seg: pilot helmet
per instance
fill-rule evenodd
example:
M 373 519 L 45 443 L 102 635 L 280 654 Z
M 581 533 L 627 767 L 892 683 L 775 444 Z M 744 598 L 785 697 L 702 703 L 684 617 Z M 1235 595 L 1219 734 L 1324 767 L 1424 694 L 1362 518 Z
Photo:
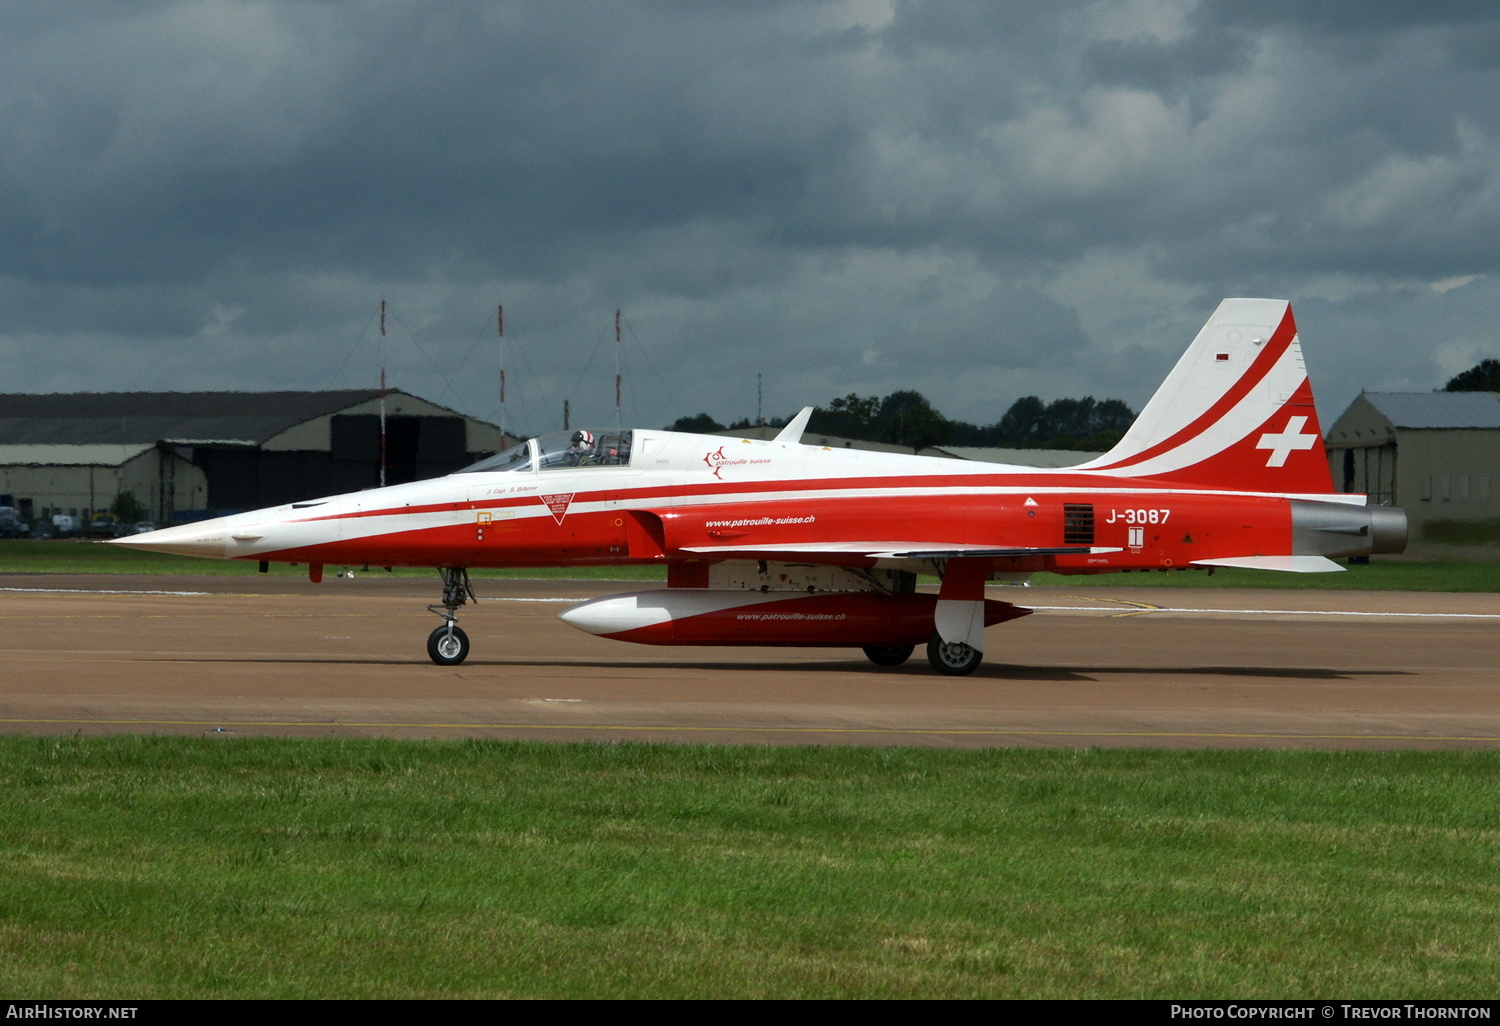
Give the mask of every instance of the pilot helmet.
M 573 433 L 572 440 L 572 446 L 575 448 L 592 448 L 594 444 L 594 438 L 591 432 L 581 429 Z

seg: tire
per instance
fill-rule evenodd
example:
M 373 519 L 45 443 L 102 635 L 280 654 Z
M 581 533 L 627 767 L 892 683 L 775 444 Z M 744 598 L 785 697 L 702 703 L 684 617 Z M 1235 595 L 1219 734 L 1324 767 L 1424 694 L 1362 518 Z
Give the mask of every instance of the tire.
M 929 662 L 940 674 L 950 676 L 963 676 L 971 674 L 981 664 L 983 653 L 962 642 L 950 643 L 944 642 L 939 634 L 934 633 L 927 646 Z
M 465 632 L 455 625 L 444 624 L 433 631 L 429 636 L 427 643 L 427 649 L 429 656 L 434 663 L 441 666 L 455 666 L 465 661 L 470 649 L 470 642 Z
M 878 666 L 892 667 L 901 665 L 907 661 L 913 653 L 915 646 L 911 645 L 897 646 L 873 646 L 863 648 L 863 652 L 871 662 Z

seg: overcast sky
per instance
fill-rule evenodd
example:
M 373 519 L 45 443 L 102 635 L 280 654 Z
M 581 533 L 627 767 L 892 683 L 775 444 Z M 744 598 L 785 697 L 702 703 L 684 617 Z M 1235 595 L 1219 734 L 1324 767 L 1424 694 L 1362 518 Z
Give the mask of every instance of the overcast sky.
M 547 0 L 543 2 L 107 2 L 5 4 L 0 24 L 0 392 L 373 387 L 379 371 L 378 303 L 387 299 L 390 383 L 475 415 L 499 419 L 495 304 L 507 312 L 509 426 L 537 432 L 559 428 L 565 397 L 577 423 L 613 423 L 613 311 L 624 308 L 625 422 L 654 427 L 702 410 L 723 421 L 756 413 L 756 374 L 762 374 L 767 417 L 845 394 L 920 389 L 947 415 L 989 424 L 1019 395 L 1117 397 L 1139 408 L 1223 296 L 1291 298 L 1326 427 L 1361 390 L 1429 390 L 1500 347 L 1500 5 L 1376 0 L 1125 0 L 1022 2 Z

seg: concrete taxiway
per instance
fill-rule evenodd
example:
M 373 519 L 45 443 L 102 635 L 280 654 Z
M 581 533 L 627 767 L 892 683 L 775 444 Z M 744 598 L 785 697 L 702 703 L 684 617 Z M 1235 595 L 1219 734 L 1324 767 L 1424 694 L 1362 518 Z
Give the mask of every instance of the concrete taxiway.
M 642 587 L 636 582 L 478 581 L 482 601 L 461 618 L 474 643 L 469 661 L 455 669 L 434 666 L 425 658 L 425 636 L 439 622 L 423 610 L 437 596 L 437 579 L 330 576 L 319 586 L 300 579 L 0 575 L 0 731 L 46 734 L 102 733 L 418 737 L 463 736 L 560 740 L 952 746 L 1091 746 L 1362 748 L 1500 748 L 1500 596 L 1120 587 L 995 588 L 991 596 L 1039 609 L 1035 615 L 988 630 L 986 662 L 971 678 L 943 678 L 931 672 L 921 651 L 902 669 L 878 669 L 853 650 L 639 647 L 574 632 L 555 618 L 567 602 Z

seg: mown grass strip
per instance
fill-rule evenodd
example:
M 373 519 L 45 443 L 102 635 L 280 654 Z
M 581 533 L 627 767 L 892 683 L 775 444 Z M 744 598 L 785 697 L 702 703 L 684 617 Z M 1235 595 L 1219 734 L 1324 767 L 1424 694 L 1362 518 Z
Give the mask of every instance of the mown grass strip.
M 1167 752 L 1130 750 L 944 750 L 132 737 L 61 738 L 0 737 L 0 990 L 57 997 L 363 997 L 1110 996 L 1489 997 L 1500 932 L 1500 753 Z
M 1211 575 L 1206 569 L 1166 570 L 1090 575 L 1034 574 L 1032 584 L 1062 584 L 1070 587 L 1107 586 L 1154 587 L 1185 587 L 1209 589 L 1251 588 L 1309 590 L 1460 592 L 1500 592 L 1500 562 L 1469 562 L 1458 560 L 1384 560 L 1377 557 L 1367 564 L 1344 564 L 1344 572 L 1316 573 L 1292 573 L 1217 567 Z

